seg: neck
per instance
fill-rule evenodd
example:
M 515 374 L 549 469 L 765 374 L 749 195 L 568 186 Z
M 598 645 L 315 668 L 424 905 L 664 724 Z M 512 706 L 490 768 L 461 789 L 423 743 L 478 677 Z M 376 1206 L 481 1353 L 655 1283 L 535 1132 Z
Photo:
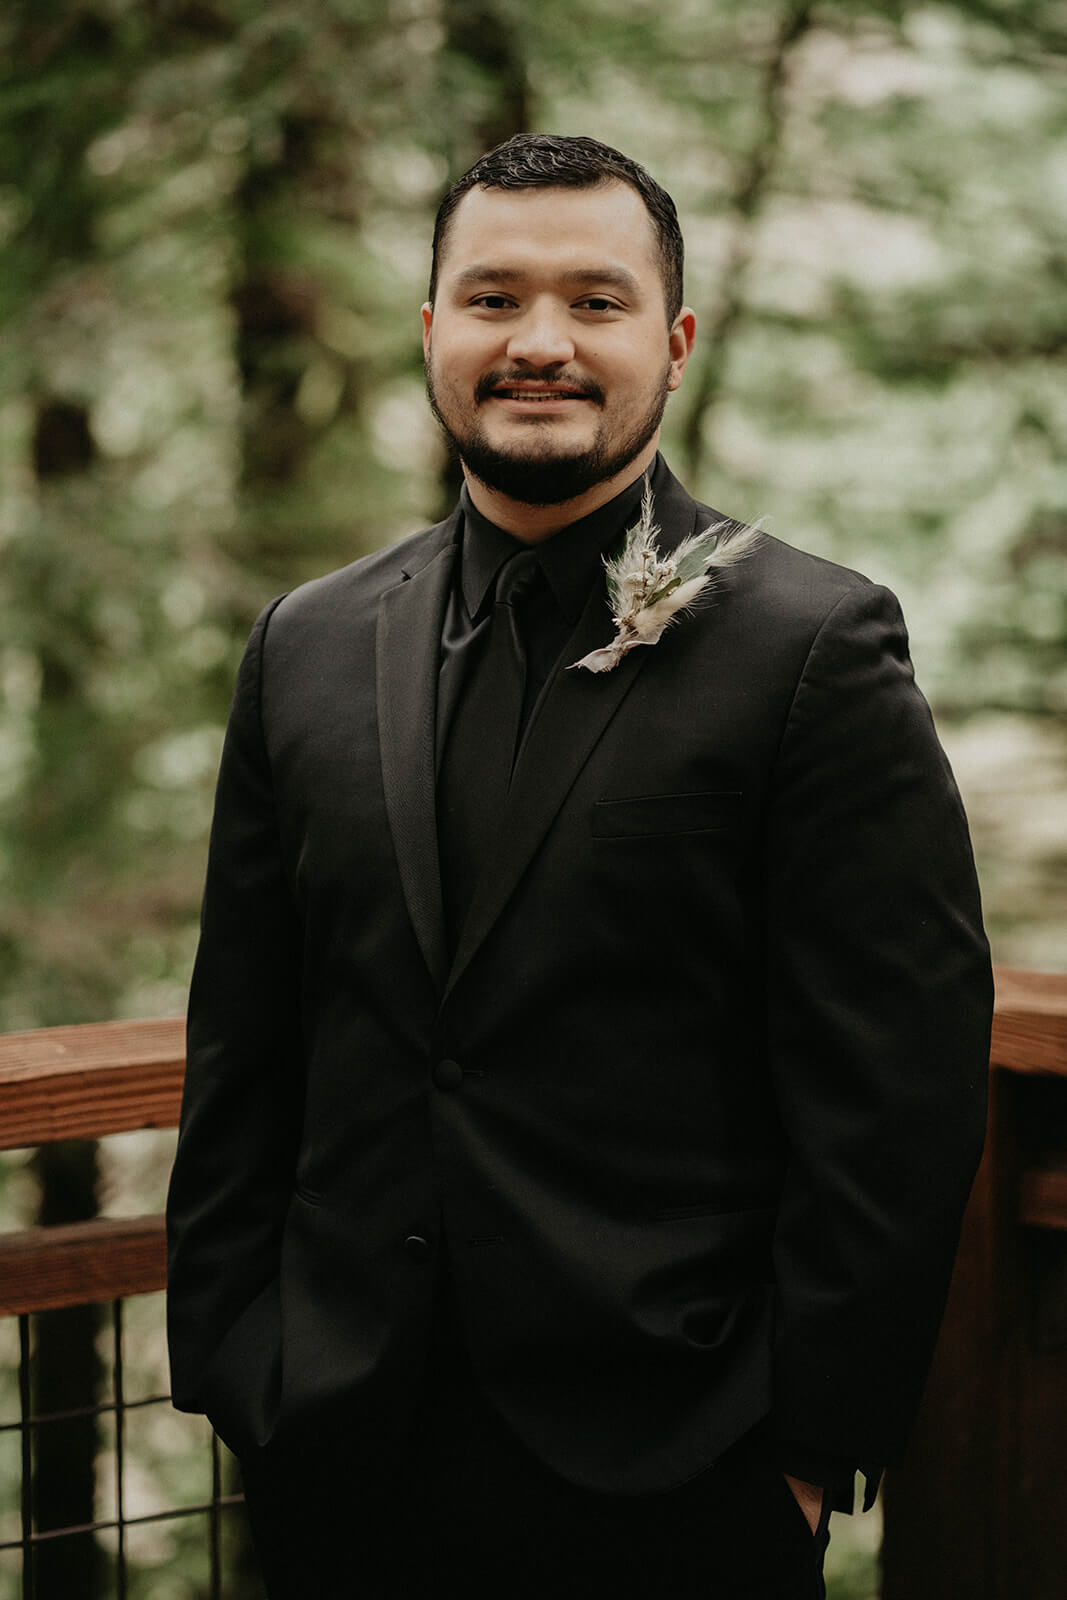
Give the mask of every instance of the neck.
M 645 472 L 655 457 L 658 446 L 658 433 L 648 446 L 619 472 L 597 484 L 583 494 L 557 505 L 547 506 L 528 505 L 486 485 L 463 466 L 465 481 L 473 504 L 485 518 L 520 541 L 531 544 L 540 543 L 598 509 L 619 494 Z

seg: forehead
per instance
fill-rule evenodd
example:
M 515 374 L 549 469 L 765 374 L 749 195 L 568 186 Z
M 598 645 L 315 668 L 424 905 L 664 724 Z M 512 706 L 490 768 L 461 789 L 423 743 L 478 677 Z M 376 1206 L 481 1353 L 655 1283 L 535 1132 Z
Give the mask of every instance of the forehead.
M 474 188 L 463 197 L 450 219 L 439 269 L 445 278 L 461 272 L 473 262 L 499 265 L 522 270 L 565 270 L 613 261 L 640 278 L 659 278 L 657 239 L 652 221 L 640 195 L 626 183 L 614 182 L 589 188 L 533 187 L 520 189 Z

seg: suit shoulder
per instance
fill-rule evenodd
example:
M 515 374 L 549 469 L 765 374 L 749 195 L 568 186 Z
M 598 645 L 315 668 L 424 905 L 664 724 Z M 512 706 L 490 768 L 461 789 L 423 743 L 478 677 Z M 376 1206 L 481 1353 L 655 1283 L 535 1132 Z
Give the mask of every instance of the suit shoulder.
M 455 534 L 455 515 L 444 521 L 363 556 L 341 568 L 305 582 L 281 597 L 268 609 L 272 634 L 292 626 L 301 631 L 307 624 L 324 625 L 334 617 L 343 617 L 349 626 L 363 614 L 374 615 L 381 595 L 425 566 L 450 545 Z
M 778 537 L 762 531 L 751 555 L 729 570 L 729 587 L 738 603 L 758 606 L 763 615 L 791 622 L 794 626 L 818 628 L 842 602 L 851 599 L 862 607 L 865 602 L 879 607 L 888 601 L 895 608 L 896 601 L 889 591 L 858 571 L 795 547 Z
M 799 605 L 809 600 L 834 603 L 848 592 L 875 586 L 870 578 L 857 571 L 794 546 L 778 536 L 761 530 L 752 555 L 741 562 L 736 570 L 739 575 L 749 575 L 764 585 L 783 585 L 795 594 Z M 697 527 L 722 524 L 725 538 L 751 526 L 706 504 L 697 503 Z
M 767 666 L 773 660 L 788 680 L 798 681 L 818 641 L 867 637 L 906 641 L 906 630 L 896 596 L 864 574 L 801 549 L 761 530 L 750 552 L 714 574 L 706 608 L 696 607 L 695 616 L 706 614 L 706 625 L 697 630 L 713 648 L 725 647 L 743 654 L 757 641 L 761 661 Z M 696 530 L 720 523 L 726 538 L 748 526 L 706 505 L 697 505 Z
M 770 570 L 776 574 L 787 575 L 795 581 L 802 581 L 805 587 L 821 594 L 840 595 L 853 589 L 871 586 L 872 580 L 861 572 L 799 548 L 772 534 L 763 532 L 761 545 Z

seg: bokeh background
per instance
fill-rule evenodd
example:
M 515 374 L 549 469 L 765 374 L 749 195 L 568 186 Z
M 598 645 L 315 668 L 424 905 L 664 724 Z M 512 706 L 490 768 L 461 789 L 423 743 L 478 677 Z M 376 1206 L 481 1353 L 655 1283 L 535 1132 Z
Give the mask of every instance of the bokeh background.
M 271 595 L 431 522 L 450 506 L 456 481 L 424 403 L 419 332 L 434 209 L 446 184 L 484 149 L 521 128 L 589 133 L 637 156 L 676 196 L 688 244 L 687 297 L 698 313 L 700 346 L 666 423 L 667 458 L 698 497 L 895 588 L 910 622 L 917 673 L 933 705 L 971 816 L 995 959 L 1008 966 L 1067 968 L 1067 386 L 1067 4 L 1062 0 L 824 0 L 78 0 L 6 0 L 0 15 L 0 1030 L 181 1011 L 190 970 L 214 777 L 235 666 L 252 619 Z M 167 1143 L 129 1135 L 108 1145 L 11 1158 L 0 1172 L 0 1218 L 150 1210 L 162 1199 Z M 153 1596 L 194 1594 L 156 1549 Z M 872 1556 L 859 1577 L 839 1595 L 873 1593 Z

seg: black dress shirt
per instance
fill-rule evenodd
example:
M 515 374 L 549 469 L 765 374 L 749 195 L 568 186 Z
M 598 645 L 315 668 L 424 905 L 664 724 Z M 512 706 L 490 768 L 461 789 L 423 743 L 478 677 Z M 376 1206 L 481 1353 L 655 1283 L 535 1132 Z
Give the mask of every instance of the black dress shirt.
M 522 727 L 529 725 L 542 692 L 580 618 L 594 582 L 603 581 L 603 557 L 614 550 L 623 533 L 637 517 L 644 486 L 643 474 L 606 504 L 533 547 L 499 528 L 477 511 L 464 485 L 460 499 L 462 522 L 459 553 L 442 629 L 436 728 L 438 767 L 469 665 L 484 639 L 492 609 L 494 588 L 499 569 L 516 552 L 532 548 L 537 551 L 544 580 L 524 602 L 522 628 L 527 665 Z M 611 630 L 605 597 L 605 640 Z M 660 459 L 657 455 L 653 471 L 653 493 Z

